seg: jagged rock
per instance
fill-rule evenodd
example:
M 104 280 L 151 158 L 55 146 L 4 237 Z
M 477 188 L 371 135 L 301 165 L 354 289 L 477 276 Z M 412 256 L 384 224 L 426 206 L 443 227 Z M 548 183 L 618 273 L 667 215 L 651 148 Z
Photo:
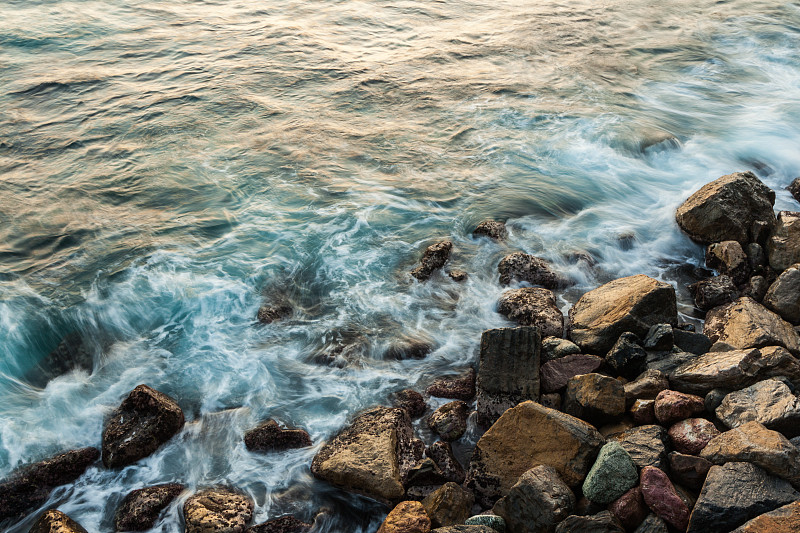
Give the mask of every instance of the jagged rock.
M 650 465 L 665 471 L 668 467 L 667 458 L 667 444 L 668 438 L 666 429 L 657 425 L 648 425 L 634 428 L 617 435 L 611 435 L 611 439 L 618 441 L 631 457 L 639 469 Z
M 631 405 L 636 399 L 655 399 L 660 392 L 669 388 L 669 382 L 666 375 L 662 372 L 657 370 L 646 370 L 634 380 L 624 385 L 626 404 Z
M 580 348 L 569 340 L 551 336 L 543 339 L 542 344 L 541 359 L 543 364 L 544 363 L 570 355 L 576 354 L 580 354 Z
M 720 431 L 716 428 L 712 422 L 702 418 L 690 418 L 678 422 L 674 424 L 669 428 L 668 433 L 673 448 L 678 452 L 690 455 L 697 455 L 703 450 L 710 440 L 720 434 Z
M 406 483 L 406 487 L 421 487 L 440 486 L 449 481 L 445 476 L 441 469 L 432 458 L 426 457 L 418 464 L 408 471 Z M 408 498 L 409 493 L 408 489 L 406 494 Z
M 443 241 L 427 247 L 420 261 L 420 265 L 411 271 L 411 275 L 419 281 L 424 281 L 430 278 L 430 277 L 435 270 L 442 268 L 449 258 L 452 248 L 452 242 L 448 241 Z
M 541 388 L 543 392 L 548 393 L 555 392 L 563 389 L 572 378 L 576 376 L 593 372 L 600 368 L 603 362 L 601 358 L 593 355 L 573 354 L 561 358 L 549 361 L 541 366 Z
M 640 340 L 635 334 L 628 332 L 624 332 L 619 338 L 606 355 L 605 360 L 607 366 L 617 374 L 628 379 L 633 379 L 646 370 L 647 354 L 640 344 Z M 669 329 L 671 337 L 671 327 L 666 325 Z M 672 345 L 670 340 L 670 349 Z
M 507 528 L 505 521 L 502 517 L 491 514 L 482 514 L 480 515 L 472 516 L 465 521 L 465 525 L 479 525 L 486 526 L 499 533 L 505 533 Z
M 468 273 L 461 269 L 452 269 L 447 271 L 447 275 L 452 279 L 457 282 L 462 282 L 468 279 Z
M 800 262 L 800 213 L 796 212 L 782 211 L 778 215 L 776 224 L 773 229 L 766 246 L 767 253 L 770 266 L 777 271 L 780 272 L 790 267 L 794 264 Z
M 511 532 L 528 533 L 551 530 L 560 522 L 573 512 L 576 502 L 575 497 L 571 490 L 561 479 L 555 469 L 549 466 L 541 465 L 524 472 L 505 497 L 501 498 L 494 506 L 493 513 L 500 516 L 505 520 L 507 527 Z
M 183 485 L 175 483 L 167 483 L 135 490 L 127 494 L 118 507 L 114 516 L 114 526 L 116 531 L 142 531 L 153 528 L 160 514 L 184 489 Z
M 495 533 L 495 530 L 487 526 L 479 525 L 456 525 L 447 527 L 437 528 L 431 531 L 431 533 Z
M 610 441 L 602 447 L 594 464 L 587 475 L 582 486 L 583 494 L 591 501 L 603 504 L 609 504 L 621 497 L 627 491 L 636 485 L 639 478 L 637 468 L 630 456 L 618 441 Z
M 472 234 L 475 237 L 485 236 L 498 241 L 506 240 L 508 234 L 505 223 L 500 221 L 490 220 L 484 220 L 476 227 Z
M 709 469 L 713 464 L 709 461 L 701 457 L 683 454 L 678 452 L 669 452 L 669 469 L 671 477 L 679 484 L 693 491 L 700 491 L 705 480 Z
M 632 419 L 636 425 L 650 425 L 656 423 L 654 408 L 655 400 L 635 400 L 632 406 L 630 407 L 629 412 Z
M 521 474 L 538 465 L 553 466 L 567 484 L 574 487 L 581 483 L 605 440 L 594 427 L 576 418 L 529 401 L 507 410 L 479 440 L 472 455 L 467 481 L 467 486 L 475 491 L 477 499 L 487 508 L 498 498 L 505 495 Z
M 677 347 L 686 352 L 692 353 L 696 355 L 701 355 L 707 353 L 710 349 L 713 343 L 706 335 L 700 333 L 685 331 L 676 328 L 673 329 L 674 343 Z
M 689 289 L 693 296 L 696 307 L 703 311 L 707 311 L 723 305 L 731 303 L 738 298 L 740 294 L 733 281 L 728 275 L 718 275 L 689 285 Z
M 606 439 L 610 436 L 620 434 L 635 427 L 635 424 L 630 419 L 623 417 L 621 419 L 602 426 L 597 429 Z
M 430 340 L 424 337 L 413 337 L 410 336 L 394 340 L 384 353 L 383 358 L 387 360 L 396 360 L 423 359 L 435 349 L 434 345 Z
M 763 514 L 747 522 L 743 525 L 736 529 L 733 533 L 794 533 L 800 530 L 800 500 L 788 504 L 778 508 L 773 511 Z
M 612 281 L 584 294 L 569 312 L 570 321 L 569 338 L 586 352 L 606 353 L 623 332 L 628 331 L 640 336 L 644 336 L 652 325 L 663 323 L 675 324 L 677 320 L 676 296 L 672 286 L 644 275 L 636 275 Z
M 721 177 L 703 186 L 700 190 L 693 194 L 677 209 L 676 218 L 679 226 L 694 240 L 704 244 L 732 240 L 745 244 L 758 239 L 752 238 L 757 231 L 754 227 L 759 223 L 772 227 L 775 221 L 773 209 L 776 194 L 760 181 L 753 173 L 748 171 L 735 173 Z
M 751 242 L 745 247 L 748 263 L 752 271 L 757 273 L 764 272 L 764 268 L 767 264 L 767 258 L 766 253 L 763 248 L 759 243 Z
M 669 533 L 667 525 L 661 518 L 651 512 L 634 532 L 635 533 Z
M 539 375 L 541 338 L 538 328 L 525 326 L 516 328 L 501 328 L 484 331 L 481 338 L 479 367 L 476 384 L 477 392 L 477 421 L 480 426 L 489 426 L 507 409 L 525 400 L 533 400 L 538 401 L 540 384 Z
M 608 511 L 604 511 L 591 516 L 583 516 L 571 515 L 557 525 L 555 529 L 555 533 L 570 533 L 574 532 L 589 533 L 624 533 L 625 530 L 620 522 Z
M 299 429 L 287 429 L 281 428 L 275 420 L 270 419 L 264 422 L 255 428 L 250 430 L 245 433 L 244 440 L 247 450 L 259 452 L 280 451 L 288 449 L 311 446 L 312 442 L 309 435 L 305 430 Z
M 133 463 L 151 454 L 180 430 L 185 423 L 184 414 L 176 402 L 170 397 L 145 385 L 138 385 L 111 415 L 105 424 L 102 437 L 102 457 L 104 465 L 108 468 L 122 467 Z
M 551 265 L 546 261 L 540 258 L 520 252 L 516 252 L 504 257 L 500 262 L 498 266 L 498 270 L 500 275 L 500 284 L 507 285 L 513 281 L 528 282 L 534 285 L 538 285 L 547 289 L 553 290 L 565 284 L 565 279 L 553 270 Z
M 655 401 L 655 416 L 660 423 L 667 426 L 684 419 L 692 417 L 703 412 L 705 407 L 703 398 L 695 395 L 683 393 L 671 390 L 666 390 L 659 393 Z
M 800 324 L 800 264 L 796 264 L 783 271 L 772 285 L 770 286 L 765 295 L 763 301 L 764 306 L 778 314 L 785 320 L 795 325 Z
M 721 274 L 730 276 L 735 284 L 742 284 L 746 282 L 749 277 L 750 271 L 750 267 L 744 250 L 739 242 L 735 241 L 715 242 L 708 246 L 705 257 L 706 267 L 716 270 Z
M 649 509 L 646 505 L 642 496 L 640 487 L 636 486 L 625 493 L 609 506 L 609 510 L 619 521 L 627 531 L 631 531 L 635 529 L 642 523 L 649 513 Z
M 795 200 L 800 201 L 800 177 L 794 179 L 786 189 L 791 193 Z
M 732 392 L 725 397 L 716 411 L 718 417 L 728 428 L 736 428 L 748 422 L 756 421 L 773 430 L 783 433 L 790 438 L 800 435 L 800 401 L 783 382 L 772 379 L 768 379 L 741 390 Z
M 452 441 L 456 440 L 462 436 L 466 430 L 469 407 L 465 402 L 457 400 L 446 404 L 438 408 L 428 419 L 428 427 L 446 441 Z
M 406 410 L 412 419 L 422 416 L 427 409 L 427 405 L 423 396 L 419 393 L 411 389 L 404 389 L 394 395 L 393 406 Z
M 469 517 L 472 506 L 474 502 L 474 497 L 472 493 L 464 489 L 459 485 L 452 482 L 448 482 L 424 499 L 422 503 L 434 527 L 442 527 L 461 524 Z
M 713 389 L 707 393 L 704 399 L 704 403 L 705 407 L 707 413 L 714 415 L 717 407 L 721 404 L 725 396 L 731 392 L 729 389 Z
M 469 368 L 464 372 L 457 376 L 442 377 L 435 379 L 433 383 L 428 387 L 426 391 L 430 396 L 467 401 L 473 399 L 476 393 L 476 374 L 474 368 Z
M 768 291 L 770 285 L 763 276 L 752 276 L 742 291 L 741 295 L 751 298 L 758 303 L 762 303 Z
M 657 370 L 669 376 L 680 366 L 693 360 L 697 357 L 695 354 L 674 350 L 669 352 L 649 352 L 648 355 L 647 365 L 649 370 Z
M 609 421 L 621 416 L 625 411 L 625 399 L 624 386 L 620 381 L 600 374 L 590 373 L 573 377 L 567 384 L 564 400 L 564 411 L 568 414 L 587 421 L 604 422 Z
M 192 496 L 184 502 L 183 510 L 185 522 L 185 533 L 243 533 L 252 518 L 254 506 L 254 502 L 250 497 L 226 488 L 214 488 L 201 491 Z
M 245 533 L 308 533 L 314 525 L 303 522 L 291 515 L 287 515 L 253 526 L 249 527 Z M 430 531 L 425 529 L 425 532 Z
M 671 349 L 674 343 L 674 338 L 673 327 L 669 324 L 658 324 L 651 326 L 646 335 L 643 344 L 646 349 L 651 350 L 666 351 Z
M 430 519 L 424 507 L 420 502 L 412 501 L 405 501 L 400 503 L 389 513 L 384 521 L 379 528 L 377 533 L 427 533 L 431 530 L 432 524 Z
M 87 533 L 86 529 L 72 519 L 64 513 L 58 510 L 49 510 L 42 513 L 29 531 L 29 533 Z
M 640 486 L 645 502 L 652 511 L 666 522 L 680 531 L 685 531 L 689 518 L 689 509 L 680 497 L 666 474 L 658 468 L 647 466 L 642 469 L 640 476 Z
M 506 291 L 500 298 L 498 302 L 498 312 L 521 325 L 526 326 L 537 326 L 543 336 L 563 336 L 564 318 L 556 303 L 554 294 L 550 290 L 536 287 L 525 287 Z
M 454 456 L 450 443 L 442 441 L 437 441 L 425 450 L 426 455 L 432 459 L 440 469 L 446 480 L 461 484 L 463 483 L 466 477 L 466 473 L 458 460 Z
M 722 341 L 738 349 L 755 348 L 770 346 L 783 346 L 794 354 L 800 354 L 800 338 L 792 326 L 778 315 L 748 297 L 742 297 L 732 303 L 714 309 L 707 314 L 704 332 L 713 342 Z
M 257 320 L 263 324 L 268 324 L 288 317 L 292 315 L 293 311 L 292 307 L 286 303 L 280 303 L 276 304 L 268 304 L 260 307 L 257 314 Z
M 414 440 L 410 419 L 406 411 L 398 408 L 377 407 L 364 412 L 323 446 L 312 461 L 311 471 L 314 476 L 346 490 L 366 495 L 382 502 L 399 501 L 405 493 L 404 484 L 408 472 L 421 458 Z

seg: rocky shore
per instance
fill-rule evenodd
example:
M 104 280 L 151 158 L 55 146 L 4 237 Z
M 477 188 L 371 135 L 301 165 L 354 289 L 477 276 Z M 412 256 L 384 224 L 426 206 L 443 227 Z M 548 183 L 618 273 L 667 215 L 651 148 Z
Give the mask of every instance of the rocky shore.
M 706 247 L 704 262 L 716 275 L 690 285 L 698 312 L 704 313 L 703 332 L 679 320 L 674 286 L 642 274 L 616 279 L 582 295 L 564 318 L 554 294 L 570 283 L 543 259 L 519 252 L 509 254 L 497 265 L 501 285 L 515 285 L 501 296 L 496 309 L 517 326 L 483 331 L 477 365 L 458 376 L 437 378 L 425 391 L 399 390 L 392 406 L 377 406 L 360 413 L 318 449 L 309 467 L 315 479 L 383 503 L 388 513 L 378 533 L 689 532 L 800 532 L 800 327 L 800 212 L 774 212 L 775 193 L 750 172 L 740 172 L 718 178 L 689 197 L 676 211 L 676 222 L 692 239 Z M 121 468 L 147 457 L 183 430 L 184 414 L 174 399 L 143 384 L 135 388 L 105 422 L 100 447 L 69 451 L 20 469 L 0 484 L 0 528 L 37 510 L 41 512 L 30 532 L 73 533 L 87 530 L 58 509 L 41 509 L 55 488 L 76 481 L 89 467 Z M 169 506 L 181 503 L 186 532 L 263 533 L 324 531 L 323 521 L 308 523 L 289 515 L 251 526 L 256 502 L 235 487 L 205 487 L 191 494 L 178 482 L 138 488 L 124 498 L 114 514 L 115 531 L 143 531 L 154 527 Z M 266 420 L 241 437 L 250 453 L 276 453 L 315 445 L 304 428 L 285 428 L 276 420 Z M 436 283 L 436 272 L 447 266 L 454 244 L 444 240 L 429 247 L 410 275 L 419 283 Z M 464 436 L 472 420 L 483 432 L 464 466 L 458 461 L 452 444 Z M 285 303 L 273 302 L 260 310 L 257 320 L 269 324 L 292 315 Z M 509 233 L 502 222 L 487 221 L 476 227 L 474 238 L 505 239 Z M 412 420 L 420 417 L 439 439 L 428 446 L 416 436 Z M 429 349 L 412 345 L 394 358 L 425 358 Z M 452 400 L 431 412 L 425 396 Z M 468 274 L 455 268 L 446 272 L 458 282 Z M 800 196 L 798 179 L 789 190 Z

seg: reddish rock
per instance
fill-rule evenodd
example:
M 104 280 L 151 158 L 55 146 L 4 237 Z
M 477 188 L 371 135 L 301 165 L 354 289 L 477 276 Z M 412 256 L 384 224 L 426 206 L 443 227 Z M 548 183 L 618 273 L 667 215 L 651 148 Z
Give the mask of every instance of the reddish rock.
M 659 393 L 656 398 L 654 407 L 655 415 L 661 424 L 667 426 L 679 421 L 699 414 L 704 411 L 704 399 L 698 396 L 678 392 L 670 390 L 666 390 Z
M 474 398 L 476 391 L 475 383 L 476 381 L 476 374 L 474 368 L 468 368 L 465 372 L 458 376 L 439 377 L 427 388 L 426 392 L 431 396 L 465 401 L 469 401 Z
M 636 425 L 648 425 L 656 423 L 654 408 L 655 400 L 635 400 L 630 409 L 630 414 L 632 419 Z
M 681 453 L 689 455 L 697 455 L 704 449 L 711 439 L 720 434 L 720 431 L 716 428 L 712 422 L 702 418 L 690 418 L 676 423 L 671 426 L 668 432 L 669 437 L 675 450 Z
M 603 359 L 597 356 L 580 354 L 575 354 L 549 361 L 541 366 L 541 385 L 543 392 L 547 393 L 559 391 L 564 388 L 569 380 L 575 376 L 594 372 L 603 364 Z
M 650 510 L 645 503 L 641 492 L 641 488 L 638 486 L 629 490 L 609 506 L 609 511 L 620 521 L 627 531 L 632 531 L 637 528 L 648 515 Z
M 689 520 L 689 509 L 680 497 L 666 474 L 658 468 L 647 466 L 642 469 L 640 476 L 640 484 L 642 495 L 646 504 L 655 514 L 680 531 L 685 531 Z
M 710 468 L 713 464 L 706 459 L 698 456 L 684 454 L 677 452 L 670 452 L 669 457 L 670 473 L 673 480 L 677 483 L 693 491 L 700 491 Z
M 431 529 L 431 521 L 426 512 L 425 508 L 420 502 L 414 501 L 405 501 L 400 503 L 389 513 L 376 533 L 428 533 Z
M 305 430 L 299 429 L 287 429 L 281 428 L 275 420 L 269 419 L 255 428 L 245 433 L 244 440 L 247 450 L 259 452 L 280 451 L 288 449 L 311 446 L 312 442 L 309 435 Z

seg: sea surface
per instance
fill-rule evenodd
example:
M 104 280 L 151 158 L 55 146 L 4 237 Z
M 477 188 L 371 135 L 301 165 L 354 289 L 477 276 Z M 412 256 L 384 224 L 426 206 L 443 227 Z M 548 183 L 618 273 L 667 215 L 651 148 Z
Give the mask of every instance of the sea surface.
M 186 412 L 186 429 L 151 456 L 119 471 L 92 467 L 77 483 L 57 489 L 44 507 L 59 507 L 91 532 L 111 531 L 113 511 L 127 491 L 173 480 L 194 488 L 230 484 L 255 498 L 255 524 L 290 512 L 310 521 L 320 509 L 319 532 L 375 532 L 387 509 L 312 479 L 308 467 L 317 449 L 361 409 L 388 402 L 392 393 L 474 365 L 482 330 L 511 325 L 494 310 L 501 292 L 496 265 L 508 252 L 523 251 L 548 259 L 574 283 L 557 297 L 565 312 L 582 293 L 614 278 L 644 272 L 678 287 L 682 319 L 697 322 L 685 288 L 701 265 L 702 250 L 678 230 L 673 211 L 692 191 L 723 174 L 750 169 L 777 192 L 776 209 L 800 209 L 784 188 L 800 173 L 800 10 L 798 2 L 751 0 L 714 1 L 324 0 L 3 0 L 0 4 L 0 475 L 64 449 L 99 445 L 104 419 L 137 384 L 145 383 L 174 397 Z M 269 455 L 249 453 L 242 432 L 269 417 L 310 431 L 314 447 Z M 446 238 L 455 244 L 450 266 L 467 270 L 470 279 L 459 284 L 440 273 L 422 284 L 407 275 L 426 246 Z M 46 358 L 66 336 L 82 339 L 88 363 L 64 374 Z M 424 360 L 387 360 L 385 351 L 405 339 L 422 339 L 436 348 Z M 487 217 L 507 221 L 511 235 L 505 244 L 470 236 L 476 224 Z M 255 321 L 259 305 L 288 300 L 296 310 L 289 319 L 264 326 Z M 187 491 L 152 531 L 182 532 L 181 506 Z M 478 434 L 473 427 L 455 449 L 465 459 Z M 27 532 L 38 511 L 6 530 Z M 417 421 L 418 436 L 431 443 L 434 436 Z

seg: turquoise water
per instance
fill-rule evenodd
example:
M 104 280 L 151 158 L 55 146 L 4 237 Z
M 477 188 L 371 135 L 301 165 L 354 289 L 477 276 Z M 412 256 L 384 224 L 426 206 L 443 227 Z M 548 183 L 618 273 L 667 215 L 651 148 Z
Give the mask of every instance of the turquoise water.
M 438 2 L 118 0 L 7 0 L 0 5 L 0 475 L 61 449 L 99 444 L 103 418 L 140 382 L 176 397 L 189 420 L 185 430 L 153 456 L 118 472 L 93 468 L 75 484 L 55 491 L 47 505 L 60 507 L 90 531 L 109 531 L 114 508 L 124 494 L 143 485 L 176 480 L 195 487 L 228 482 L 255 497 L 257 522 L 290 512 L 309 520 L 319 508 L 331 510 L 323 525 L 329 531 L 374 531 L 386 510 L 313 481 L 307 468 L 317 448 L 359 409 L 385 402 L 394 390 L 425 387 L 433 378 L 474 363 L 481 330 L 508 324 L 493 308 L 501 293 L 495 267 L 502 256 L 518 249 L 547 258 L 576 283 L 558 296 L 564 311 L 583 292 L 615 277 L 643 272 L 683 287 L 681 263 L 699 264 L 700 251 L 674 224 L 674 208 L 695 189 L 723 174 L 752 168 L 778 194 L 776 209 L 799 209 L 784 188 L 800 171 L 800 6 L 778 1 L 571 2 L 467 1 Z M 316 447 L 277 455 L 253 455 L 244 449 L 241 433 L 268 416 L 309 430 Z M 421 285 L 407 275 L 425 246 L 445 237 L 454 241 L 453 265 L 471 273 L 463 285 L 440 275 Z M 92 371 L 77 370 L 47 381 L 35 367 L 68 333 L 81 335 L 93 356 Z M 423 361 L 387 361 L 381 356 L 389 344 L 406 337 L 429 339 L 437 349 Z M 292 319 L 259 328 L 254 319 L 261 303 L 286 297 L 297 308 Z M 470 237 L 471 230 L 483 218 L 507 219 L 511 235 L 506 245 Z M 179 505 L 174 505 L 156 531 L 181 531 Z M 686 294 L 680 290 L 684 319 L 693 318 Z M 575 262 L 574 253 L 589 253 L 597 263 Z M 9 531 L 27 531 L 36 512 Z M 325 356 L 343 345 L 342 356 Z

